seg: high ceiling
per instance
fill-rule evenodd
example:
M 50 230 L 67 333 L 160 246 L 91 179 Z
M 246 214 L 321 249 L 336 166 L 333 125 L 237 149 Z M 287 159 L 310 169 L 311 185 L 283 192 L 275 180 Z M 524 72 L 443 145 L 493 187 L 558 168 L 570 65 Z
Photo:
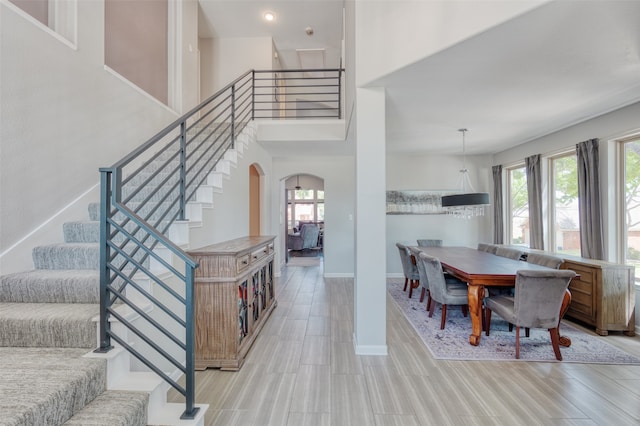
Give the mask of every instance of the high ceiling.
M 338 68 L 340 64 L 341 50 L 343 35 L 343 0 L 277 0 L 273 1 L 237 0 L 199 0 L 200 13 L 199 26 L 199 37 L 204 38 L 229 37 L 272 37 L 282 68 L 289 69 L 301 68 L 298 51 L 313 51 L 324 58 L 323 68 Z M 265 12 L 272 12 L 275 16 L 274 21 L 268 22 L 264 19 Z M 312 30 L 312 35 L 307 34 L 308 27 Z
M 391 152 L 415 152 L 460 153 L 461 137 L 457 129 L 467 127 L 467 154 L 494 153 L 627 105 L 640 101 L 640 1 L 553 1 L 380 79 L 371 85 L 385 86 L 387 94 L 387 150 Z M 296 49 L 326 49 L 327 67 L 338 67 L 342 34 L 342 0 L 255 1 L 220 1 L 200 0 L 202 21 L 200 27 L 200 37 L 229 37 L 272 36 L 284 68 L 298 68 Z M 265 10 L 276 12 L 276 21 L 269 23 L 261 21 Z M 306 36 L 305 27 L 314 28 L 314 36 Z

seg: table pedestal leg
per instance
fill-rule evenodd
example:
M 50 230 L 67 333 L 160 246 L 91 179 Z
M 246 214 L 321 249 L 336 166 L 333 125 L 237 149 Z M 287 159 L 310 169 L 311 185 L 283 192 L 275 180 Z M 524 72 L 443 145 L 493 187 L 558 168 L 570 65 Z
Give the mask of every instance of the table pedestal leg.
M 468 300 L 472 326 L 472 333 L 469 337 L 470 344 L 476 346 L 480 344 L 480 337 L 482 330 L 482 303 L 484 295 L 484 286 L 470 285 L 468 288 Z

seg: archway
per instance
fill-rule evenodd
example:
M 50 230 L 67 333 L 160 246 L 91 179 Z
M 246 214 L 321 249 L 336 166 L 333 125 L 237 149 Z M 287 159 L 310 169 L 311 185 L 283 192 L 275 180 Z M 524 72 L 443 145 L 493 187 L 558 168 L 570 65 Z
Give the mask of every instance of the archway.
M 285 204 L 284 208 L 285 220 L 283 231 L 286 243 L 285 248 L 287 255 L 284 259 L 288 260 L 290 254 L 315 254 L 322 254 L 324 244 L 324 179 L 310 174 L 301 173 L 292 175 L 285 179 L 284 184 L 285 189 L 284 200 Z M 315 229 L 308 233 L 301 228 L 308 225 Z
M 254 236 L 261 235 L 261 174 L 262 176 L 261 170 L 257 164 L 251 164 L 249 167 L 249 235 Z

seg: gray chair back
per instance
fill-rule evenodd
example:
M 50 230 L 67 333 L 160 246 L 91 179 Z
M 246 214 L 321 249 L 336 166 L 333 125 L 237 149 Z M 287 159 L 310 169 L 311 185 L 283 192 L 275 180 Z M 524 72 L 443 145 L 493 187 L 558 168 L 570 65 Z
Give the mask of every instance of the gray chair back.
M 529 253 L 527 256 L 527 262 L 532 263 L 551 268 L 555 269 L 559 269 L 563 262 L 565 261 L 561 258 L 556 256 L 544 254 L 536 253 Z
M 302 248 L 313 248 L 317 246 L 319 234 L 319 229 L 318 225 L 314 224 L 303 224 L 301 227 L 300 234 L 302 237 L 303 242 Z
M 442 246 L 443 242 L 441 239 L 417 239 L 417 242 L 418 246 L 423 247 L 438 247 Z
M 515 285 L 514 310 L 513 314 L 516 321 L 515 326 L 550 329 L 558 326 L 560 311 L 565 292 L 572 278 L 576 275 L 574 271 L 568 270 L 522 270 L 517 272 Z
M 519 249 L 508 247 L 497 246 L 496 252 L 495 253 L 496 255 L 516 260 L 520 260 L 521 257 L 524 253 L 524 251 Z
M 413 280 L 419 279 L 419 275 L 418 273 L 417 266 L 413 264 L 411 258 L 411 254 L 408 249 L 405 245 L 398 242 L 396 245 L 398 249 L 401 261 L 404 274 L 406 278 Z
M 420 255 L 421 251 L 414 249 L 410 249 L 410 251 L 414 256 L 416 260 L 416 265 L 418 270 L 420 285 L 426 289 L 424 290 L 429 290 L 429 283 L 427 273 L 425 269 L 424 262 L 420 259 Z
M 466 286 L 464 286 L 462 291 L 449 292 L 441 264 L 438 258 L 429 255 L 423 252 L 420 252 L 417 262 L 422 265 L 427 282 L 431 297 L 436 302 L 447 305 L 465 305 L 469 302 L 466 290 Z
M 481 251 L 484 251 L 489 253 L 496 254 L 496 253 L 498 246 L 494 244 L 483 243 L 479 243 L 477 249 Z

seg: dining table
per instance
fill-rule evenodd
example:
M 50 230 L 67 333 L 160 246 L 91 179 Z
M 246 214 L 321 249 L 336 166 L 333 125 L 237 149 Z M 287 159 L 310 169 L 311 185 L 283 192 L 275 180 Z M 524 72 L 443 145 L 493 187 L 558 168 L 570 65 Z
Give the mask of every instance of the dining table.
M 472 330 L 468 340 L 471 345 L 479 345 L 483 326 L 482 319 L 483 300 L 486 286 L 499 287 L 514 287 L 517 271 L 522 270 L 547 270 L 551 268 L 520 260 L 516 260 L 468 247 L 462 247 L 441 246 L 439 247 L 412 247 L 440 260 L 443 270 L 468 284 L 468 303 Z M 562 318 L 568 308 L 571 301 L 571 294 L 567 288 L 563 301 L 559 318 Z M 571 340 L 565 336 L 560 336 L 560 344 L 566 347 L 570 346 Z

